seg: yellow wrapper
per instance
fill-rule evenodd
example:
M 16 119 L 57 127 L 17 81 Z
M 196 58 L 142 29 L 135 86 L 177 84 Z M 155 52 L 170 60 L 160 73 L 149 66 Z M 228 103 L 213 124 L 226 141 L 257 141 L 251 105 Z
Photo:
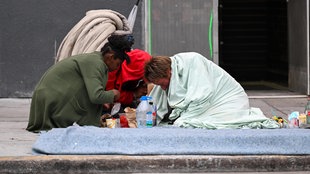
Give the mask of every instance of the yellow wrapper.
M 299 124 L 306 124 L 306 115 L 305 114 L 301 114 L 298 116 Z

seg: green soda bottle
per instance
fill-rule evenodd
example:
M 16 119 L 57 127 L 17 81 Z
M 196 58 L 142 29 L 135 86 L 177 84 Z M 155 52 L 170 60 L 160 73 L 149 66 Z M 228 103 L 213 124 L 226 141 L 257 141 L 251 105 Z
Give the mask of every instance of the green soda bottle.
M 307 124 L 310 124 L 310 98 L 308 98 L 308 101 L 305 107 L 306 120 Z

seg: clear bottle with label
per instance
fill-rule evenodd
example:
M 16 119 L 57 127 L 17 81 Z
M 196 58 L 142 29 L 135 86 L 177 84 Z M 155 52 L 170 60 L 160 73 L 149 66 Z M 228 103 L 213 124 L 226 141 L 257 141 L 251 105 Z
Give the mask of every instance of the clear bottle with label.
M 153 117 L 152 110 L 149 110 L 146 114 L 146 127 L 150 128 L 153 127 Z
M 153 122 L 152 121 L 152 108 L 150 104 L 149 103 L 149 99 L 151 99 L 147 96 L 143 96 L 140 98 L 140 102 L 137 108 L 136 109 L 136 116 L 137 124 L 138 128 L 151 127 L 152 127 Z
M 152 99 L 152 97 L 150 97 L 149 102 L 150 106 L 151 104 L 152 112 L 152 124 L 153 122 L 152 126 L 156 126 L 157 122 L 157 109 L 155 104 Z
M 309 124 L 310 124 L 310 98 L 308 98 L 308 101 L 305 107 L 306 123 Z

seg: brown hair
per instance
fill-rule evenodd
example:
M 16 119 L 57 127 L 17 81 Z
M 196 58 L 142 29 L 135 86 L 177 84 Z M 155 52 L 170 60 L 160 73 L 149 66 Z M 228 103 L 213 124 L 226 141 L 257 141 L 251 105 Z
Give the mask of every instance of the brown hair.
M 145 64 L 144 71 L 145 69 L 144 75 L 145 79 L 149 81 L 150 82 L 155 82 L 153 81 L 162 78 L 167 78 L 168 76 L 167 72 L 171 69 L 171 59 L 167 56 L 153 56 L 152 59 Z

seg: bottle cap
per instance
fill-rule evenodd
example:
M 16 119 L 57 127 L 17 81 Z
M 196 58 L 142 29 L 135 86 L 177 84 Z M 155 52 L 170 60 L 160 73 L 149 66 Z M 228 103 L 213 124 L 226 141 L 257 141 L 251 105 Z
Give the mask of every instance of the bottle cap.
M 140 100 L 149 100 L 153 98 L 149 96 L 141 96 Z

